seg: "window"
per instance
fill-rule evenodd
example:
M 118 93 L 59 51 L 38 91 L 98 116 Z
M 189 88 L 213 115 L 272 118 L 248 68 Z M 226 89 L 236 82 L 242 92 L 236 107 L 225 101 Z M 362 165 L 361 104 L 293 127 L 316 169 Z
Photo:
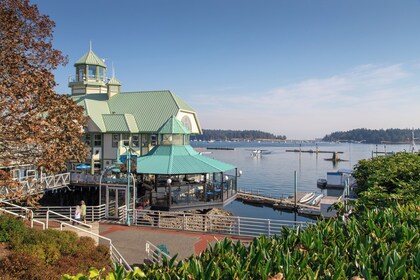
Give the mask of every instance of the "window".
M 181 120 L 181 121 L 185 127 L 186 128 L 190 131 L 191 131 L 191 122 L 189 116 L 184 116 Z
M 122 137 L 122 145 L 125 146 L 129 146 L 129 141 L 130 137 L 129 136 L 131 135 L 127 134 L 123 134 Z
M 132 147 L 139 147 L 139 135 L 135 134 L 137 135 L 132 135 Z
M 119 140 L 119 134 L 112 134 L 112 147 L 116 148 L 117 146 L 118 148 Z
M 155 134 L 151 135 L 151 144 L 152 146 L 156 146 L 157 144 L 157 136 L 158 135 Z
M 142 134 L 141 137 L 142 141 L 141 142 L 142 147 L 148 147 L 149 143 L 149 135 L 147 134 Z
M 102 145 L 102 135 L 100 134 L 94 134 L 94 146 L 97 147 L 101 147 Z
M 79 81 L 83 81 L 85 77 L 84 76 L 84 71 L 85 66 L 78 66 L 77 69 L 77 74 L 76 72 L 77 78 L 76 80 Z
M 172 141 L 173 139 L 172 134 L 163 134 L 162 136 L 161 145 L 172 145 Z
M 88 77 L 91 78 L 95 78 L 96 76 L 96 66 L 92 65 L 89 65 L 88 68 Z
M 99 68 L 98 70 L 99 74 L 99 79 L 102 80 L 104 79 L 104 68 L 100 67 Z
M 85 143 L 89 146 L 91 146 L 91 135 L 90 134 L 86 134 L 85 137 Z

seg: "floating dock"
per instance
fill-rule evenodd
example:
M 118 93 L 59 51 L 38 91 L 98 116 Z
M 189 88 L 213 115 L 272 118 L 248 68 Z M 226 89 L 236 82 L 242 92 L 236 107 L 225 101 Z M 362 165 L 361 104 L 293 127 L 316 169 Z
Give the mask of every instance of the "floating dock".
M 308 193 L 306 192 L 297 192 L 296 199 L 292 196 L 285 198 L 275 198 L 249 192 L 239 191 L 238 194 L 237 200 L 243 201 L 244 203 L 256 205 L 262 205 L 270 207 L 274 209 L 299 212 L 299 214 L 318 217 L 322 215 L 321 206 L 322 202 L 317 205 L 312 205 L 303 203 L 299 203 L 300 199 Z M 329 197 L 325 196 L 322 200 L 328 200 L 328 203 L 331 204 L 339 201 L 341 199 L 338 197 Z

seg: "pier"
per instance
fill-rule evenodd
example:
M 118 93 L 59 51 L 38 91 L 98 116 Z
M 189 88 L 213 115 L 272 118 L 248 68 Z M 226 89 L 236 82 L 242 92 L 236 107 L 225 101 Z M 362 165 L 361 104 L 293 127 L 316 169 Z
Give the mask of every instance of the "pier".
M 234 148 L 232 147 L 206 147 L 207 150 L 234 150 Z
M 306 192 L 297 192 L 296 198 L 293 196 L 282 198 L 276 198 L 250 192 L 244 191 L 238 191 L 238 195 L 237 200 L 244 202 L 242 203 L 257 205 L 262 205 L 270 207 L 274 209 L 299 212 L 297 213 L 317 217 L 322 216 L 321 206 L 322 202 L 317 205 L 312 205 L 298 202 L 308 193 Z M 340 197 L 335 197 L 325 196 L 321 199 L 327 201 L 329 205 L 334 203 L 340 201 Z

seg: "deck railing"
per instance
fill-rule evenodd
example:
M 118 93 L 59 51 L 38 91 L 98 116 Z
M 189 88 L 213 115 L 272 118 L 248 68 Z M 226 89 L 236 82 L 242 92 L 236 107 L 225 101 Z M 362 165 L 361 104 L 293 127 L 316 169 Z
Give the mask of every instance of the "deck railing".
M 300 227 L 304 228 L 313 223 L 307 222 L 253 218 L 234 216 L 227 216 L 209 215 L 178 212 L 167 212 L 148 210 L 136 210 L 132 217 L 132 224 L 145 227 L 154 227 L 168 229 L 189 231 L 202 232 L 225 235 L 256 237 L 263 235 L 272 236 L 281 234 L 282 228 L 285 227 L 293 228 Z
M 15 198 L 20 196 L 41 193 L 47 190 L 62 188 L 68 186 L 70 183 L 70 173 L 63 173 L 42 177 L 37 178 L 33 176 L 27 177 L 23 177 L 27 180 L 20 180 L 17 185 L 13 187 L 5 186 L 0 186 L 0 199 L 4 199 L 3 200 Z
M 170 261 L 171 257 L 149 241 L 146 241 L 146 251 L 148 258 L 148 260 L 152 263 L 156 263 L 161 265 L 163 260 L 163 257 L 167 257 L 165 258 Z
M 38 219 L 47 219 L 47 211 L 53 211 L 61 215 L 60 217 L 56 217 L 57 220 L 64 221 L 68 221 L 73 218 L 76 210 L 76 206 L 48 206 L 50 207 L 28 208 L 24 208 L 31 210 L 33 214 L 32 213 L 33 218 Z M 97 206 L 87 206 L 86 213 L 86 220 L 90 222 L 99 221 L 105 219 L 105 204 Z M 18 210 L 20 206 L 12 205 L 10 203 L 6 206 L 2 208 L 14 212 Z M 1 202 L 4 203 L 6 202 Z

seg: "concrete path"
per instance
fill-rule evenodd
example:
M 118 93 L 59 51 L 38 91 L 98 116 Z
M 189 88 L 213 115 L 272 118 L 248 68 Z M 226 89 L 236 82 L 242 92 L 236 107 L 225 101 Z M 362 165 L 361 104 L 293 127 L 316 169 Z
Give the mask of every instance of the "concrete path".
M 114 245 L 131 266 L 137 266 L 144 263 L 147 258 L 146 251 L 146 241 L 150 242 L 156 246 L 161 244 L 165 245 L 169 252 L 171 257 L 178 253 L 177 260 L 181 260 L 189 257 L 194 254 L 197 255 L 206 249 L 210 243 L 214 243 L 218 240 L 223 240 L 226 236 L 181 231 L 167 230 L 152 228 L 145 228 L 133 226 L 130 227 L 122 225 L 100 223 L 99 228 L 100 235 L 111 239 Z M 240 239 L 244 241 L 250 241 L 251 239 Z

